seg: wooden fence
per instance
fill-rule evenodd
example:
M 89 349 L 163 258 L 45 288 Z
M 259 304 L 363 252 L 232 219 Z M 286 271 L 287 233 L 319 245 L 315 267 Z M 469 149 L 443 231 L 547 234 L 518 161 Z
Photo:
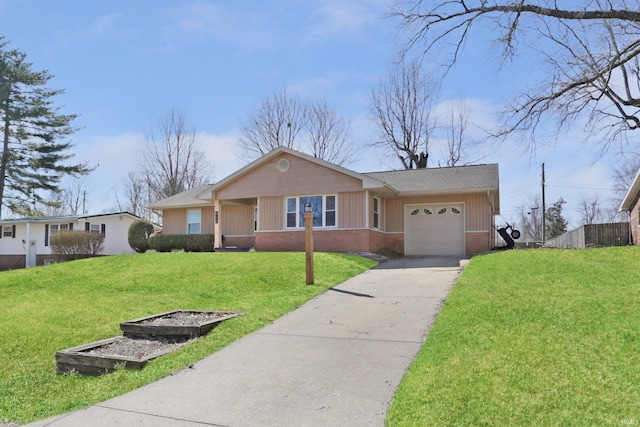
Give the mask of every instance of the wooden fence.
M 579 249 L 591 247 L 625 246 L 630 244 L 630 231 L 628 222 L 623 222 L 619 223 L 593 224 L 583 225 L 577 228 L 545 242 L 545 246 L 559 248 L 574 248 Z

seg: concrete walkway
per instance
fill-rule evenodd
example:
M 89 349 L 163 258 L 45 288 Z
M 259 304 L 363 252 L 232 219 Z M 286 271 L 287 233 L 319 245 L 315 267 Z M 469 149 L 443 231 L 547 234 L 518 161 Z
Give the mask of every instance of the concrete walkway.
M 384 426 L 386 410 L 403 376 L 419 350 L 442 304 L 462 270 L 460 260 L 449 258 L 402 258 L 388 261 L 335 287 L 260 330 L 230 345 L 186 369 L 134 391 L 83 410 L 29 424 L 37 427 L 90 426 L 343 426 Z

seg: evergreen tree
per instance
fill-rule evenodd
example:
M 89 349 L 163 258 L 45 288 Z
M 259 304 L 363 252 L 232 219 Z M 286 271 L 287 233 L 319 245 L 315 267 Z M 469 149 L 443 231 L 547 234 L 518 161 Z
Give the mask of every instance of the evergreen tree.
M 551 207 L 547 208 L 545 215 L 546 227 L 546 238 L 551 239 L 560 235 L 567 231 L 567 222 L 562 215 L 562 210 L 563 206 L 566 202 L 561 198 L 554 203 Z
M 68 151 L 74 146 L 67 138 L 77 130 L 70 123 L 78 116 L 61 114 L 60 108 L 53 105 L 53 98 L 65 92 L 62 90 L 47 89 L 46 85 L 53 76 L 46 71 L 32 71 L 32 64 L 26 61 L 26 54 L 17 50 L 6 49 L 8 42 L 0 36 L 0 135 L 1 139 L 0 162 L 0 218 L 3 206 L 13 213 L 31 215 L 40 213 L 36 210 L 36 203 L 47 205 L 46 195 L 51 191 L 60 191 L 59 185 L 62 177 L 69 174 L 74 175 L 88 174 L 91 170 L 86 164 L 69 165 L 65 162 L 74 156 Z

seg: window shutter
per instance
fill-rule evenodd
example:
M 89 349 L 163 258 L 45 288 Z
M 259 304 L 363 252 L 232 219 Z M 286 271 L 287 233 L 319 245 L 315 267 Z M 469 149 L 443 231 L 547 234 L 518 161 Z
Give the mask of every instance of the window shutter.
M 87 222 L 85 224 L 85 231 L 89 232 L 90 230 L 90 224 L 91 223 Z
M 15 238 L 16 236 L 16 225 L 13 225 L 12 228 L 12 238 Z
M 101 233 L 104 237 L 106 233 L 106 224 L 101 224 Z
M 47 224 L 45 224 L 45 230 L 44 245 L 45 247 L 49 246 L 49 225 Z
M 69 231 L 73 231 L 73 223 L 69 223 Z

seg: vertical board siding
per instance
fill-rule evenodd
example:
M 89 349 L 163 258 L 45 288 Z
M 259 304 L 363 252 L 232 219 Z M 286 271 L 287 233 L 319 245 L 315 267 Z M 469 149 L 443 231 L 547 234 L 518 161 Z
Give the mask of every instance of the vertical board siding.
M 205 207 L 201 208 L 201 234 L 214 234 L 214 214 L 215 210 L 213 206 L 209 207 Z
M 253 206 L 241 205 L 223 205 L 221 214 L 222 222 L 222 231 L 223 235 L 238 236 L 248 236 L 253 234 Z
M 259 218 L 258 222 L 260 231 L 282 230 L 284 227 L 284 218 L 285 214 L 284 209 L 284 198 L 279 196 L 274 197 L 261 197 L 258 212 Z
M 365 227 L 365 192 L 362 191 L 358 192 L 354 192 L 338 193 L 338 226 L 341 228 L 361 228 Z
M 404 205 L 409 204 L 414 204 L 431 203 L 435 204 L 442 203 L 464 203 L 465 225 L 465 231 L 489 231 L 491 226 L 490 222 L 491 218 L 489 207 L 488 199 L 486 194 L 479 193 L 477 194 L 462 194 L 438 196 L 431 196 L 411 197 L 392 199 L 386 199 L 384 205 L 386 232 L 404 232 Z
M 260 197 L 264 195 L 284 196 L 326 194 L 328 188 L 334 192 L 349 191 L 357 191 L 362 189 L 362 181 L 354 177 L 300 158 L 283 153 L 277 156 L 233 181 L 216 190 L 216 199 L 225 200 Z M 289 162 L 289 168 L 282 171 L 278 169 L 278 162 L 286 158 Z
M 163 227 L 162 234 L 186 234 L 187 211 L 183 208 L 184 209 L 167 209 L 163 210 Z

